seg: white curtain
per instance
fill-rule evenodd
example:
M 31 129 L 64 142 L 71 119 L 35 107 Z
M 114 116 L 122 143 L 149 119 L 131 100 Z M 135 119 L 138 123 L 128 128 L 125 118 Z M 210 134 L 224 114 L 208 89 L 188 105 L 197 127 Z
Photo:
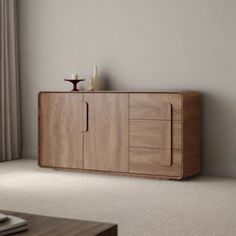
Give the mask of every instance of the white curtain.
M 16 5 L 16 0 L 0 0 L 0 161 L 6 161 L 21 158 L 20 126 L 20 111 L 19 88 L 18 64 L 17 45 L 17 30 Z

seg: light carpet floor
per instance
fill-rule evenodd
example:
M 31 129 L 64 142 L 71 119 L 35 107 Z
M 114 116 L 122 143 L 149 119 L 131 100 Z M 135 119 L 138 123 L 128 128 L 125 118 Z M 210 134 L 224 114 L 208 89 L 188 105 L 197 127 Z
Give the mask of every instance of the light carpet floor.
M 11 210 L 53 216 L 73 218 L 97 221 L 117 223 L 120 236 L 217 236 L 236 236 L 236 179 L 211 177 L 198 177 L 190 180 L 182 181 L 156 180 L 89 174 L 69 172 L 54 171 L 50 169 L 42 169 L 38 167 L 36 161 L 32 160 L 21 160 L 3 163 L 0 163 L 0 209 Z

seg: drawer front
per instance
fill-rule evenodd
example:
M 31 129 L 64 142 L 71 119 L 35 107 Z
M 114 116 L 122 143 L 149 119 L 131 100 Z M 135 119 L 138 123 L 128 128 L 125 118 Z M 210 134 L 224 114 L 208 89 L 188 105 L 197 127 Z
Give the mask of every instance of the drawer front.
M 180 177 L 182 174 L 181 166 L 182 150 L 173 150 L 172 157 L 172 161 L 171 165 L 168 165 L 169 160 L 167 155 L 160 149 L 138 148 L 130 148 L 130 173 L 150 174 L 151 175 L 169 176 Z
M 178 94 L 159 94 L 151 93 L 149 94 L 130 94 L 130 119 L 149 119 L 168 120 L 170 119 L 169 110 L 169 106 L 167 105 L 171 104 L 172 108 L 172 119 L 174 120 L 178 120 L 178 121 L 182 120 L 182 95 Z
M 182 149 L 182 137 L 181 139 L 182 134 L 181 129 L 182 123 L 179 121 L 169 122 L 171 121 L 149 120 L 130 120 L 130 146 L 133 147 L 155 148 L 162 149 Z

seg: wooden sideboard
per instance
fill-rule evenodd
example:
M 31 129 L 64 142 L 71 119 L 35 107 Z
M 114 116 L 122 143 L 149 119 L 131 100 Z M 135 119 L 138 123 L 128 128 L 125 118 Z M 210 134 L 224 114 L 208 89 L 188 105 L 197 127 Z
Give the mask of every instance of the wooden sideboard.
M 102 91 L 98 92 L 39 92 L 39 166 L 65 170 L 74 170 L 99 173 L 110 173 L 123 175 L 177 179 L 181 179 L 200 173 L 200 94 L 196 92 L 125 92 Z

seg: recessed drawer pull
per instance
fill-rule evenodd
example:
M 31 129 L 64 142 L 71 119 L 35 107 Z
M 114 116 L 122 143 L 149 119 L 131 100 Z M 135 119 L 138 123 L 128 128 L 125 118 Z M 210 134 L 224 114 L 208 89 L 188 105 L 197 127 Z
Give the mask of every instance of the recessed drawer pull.
M 83 102 L 83 132 L 87 132 L 89 127 L 88 126 L 88 103 L 87 102 Z

